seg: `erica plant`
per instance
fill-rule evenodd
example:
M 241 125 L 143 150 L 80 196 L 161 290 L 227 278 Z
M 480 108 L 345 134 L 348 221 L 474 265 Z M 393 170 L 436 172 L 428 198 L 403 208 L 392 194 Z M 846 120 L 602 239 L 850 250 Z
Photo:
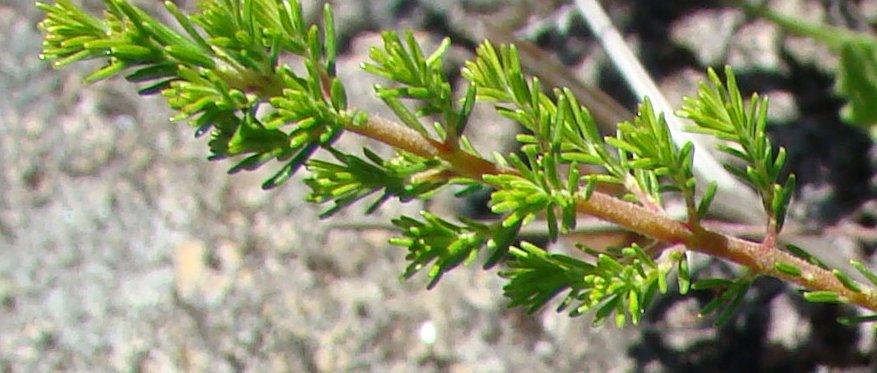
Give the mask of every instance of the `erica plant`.
M 438 190 L 451 189 L 460 197 L 481 189 L 490 191 L 489 209 L 502 217 L 492 223 L 423 212 L 418 216 L 400 216 L 391 221 L 401 232 L 390 243 L 407 248 L 405 278 L 424 272 L 432 286 L 458 265 L 479 262 L 486 268 L 496 267 L 507 282 L 503 291 L 513 305 L 535 311 L 549 303 L 573 316 L 594 310 L 596 324 L 609 320 L 618 325 L 638 322 L 654 297 L 673 289 L 685 294 L 692 289 L 711 289 L 718 295 L 701 312 L 716 313 L 718 322 L 727 320 L 755 278 L 769 275 L 799 286 L 805 300 L 851 304 L 877 312 L 877 276 L 858 262 L 850 263 L 869 283 L 856 282 L 849 274 L 828 267 L 801 248 L 784 245 L 778 240 L 795 185 L 795 177 L 780 178 L 786 151 L 774 147 L 765 134 L 767 99 L 756 95 L 744 100 L 730 69 L 708 72 L 708 78 L 677 114 L 689 120 L 688 130 L 721 139 L 719 149 L 735 160 L 725 168 L 756 191 L 767 216 L 763 240 L 750 241 L 709 230 L 702 223 L 716 194 L 716 184 L 697 181 L 693 169 L 694 145 L 676 146 L 664 116 L 644 99 L 633 121 L 619 123 L 615 136 L 601 136 L 588 110 L 569 89 L 544 89 L 539 80 L 523 74 L 516 46 L 483 42 L 461 71 L 466 85 L 457 96 L 441 64 L 451 42 L 446 38 L 435 51 L 424 51 L 411 33 L 383 32 L 383 44 L 372 48 L 362 73 L 382 76 L 388 83 L 374 87 L 374 92 L 396 115 L 388 119 L 348 105 L 344 82 L 335 75 L 336 44 L 332 8 L 324 7 L 321 25 L 306 24 L 298 0 L 200 0 L 198 13 L 187 14 L 168 1 L 166 8 L 179 24 L 165 25 L 126 0 L 106 0 L 106 12 L 99 19 L 67 0 L 37 4 L 47 16 L 40 26 L 45 33 L 43 58 L 60 67 L 82 60 L 100 59 L 104 65 L 85 78 L 92 82 L 119 76 L 135 84 L 142 95 L 161 94 L 175 114 L 171 120 L 188 122 L 199 136 L 209 136 L 210 160 L 233 159 L 232 173 L 270 166 L 277 172 L 262 184 L 266 190 L 279 187 L 297 172 L 305 172 L 310 201 L 326 205 L 324 219 L 362 200 L 368 214 L 390 199 L 405 201 L 431 198 Z M 546 224 L 550 241 L 574 231 L 580 216 L 593 216 L 645 236 L 647 241 L 599 251 L 579 244 L 579 256 L 556 253 L 517 238 L 522 229 L 538 220 Z M 486 105 L 523 127 L 519 153 L 485 154 L 465 136 L 467 127 L 495 125 L 469 121 L 474 105 Z M 740 275 L 732 278 L 692 278 L 688 256 L 694 251 L 741 265 Z M 368 148 L 359 153 L 344 152 L 333 145 L 341 136 L 363 136 L 395 148 L 396 155 L 386 159 Z M 663 207 L 668 194 L 684 201 L 684 217 L 671 216 Z M 332 155 L 328 160 L 313 157 L 318 148 Z M 844 322 L 870 321 L 877 317 L 867 314 Z

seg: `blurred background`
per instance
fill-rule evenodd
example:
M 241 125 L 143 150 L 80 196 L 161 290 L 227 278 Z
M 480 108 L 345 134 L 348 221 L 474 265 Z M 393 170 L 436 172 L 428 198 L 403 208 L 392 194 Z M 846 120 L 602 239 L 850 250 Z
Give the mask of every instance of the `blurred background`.
M 388 204 L 373 217 L 363 218 L 359 205 L 326 222 L 316 218 L 322 208 L 302 201 L 307 192 L 300 175 L 282 187 L 265 193 L 259 184 L 272 170 L 228 176 L 229 163 L 208 162 L 205 138 L 195 139 L 186 124 L 171 124 L 162 97 L 137 97 L 134 87 L 119 79 L 86 86 L 81 78 L 97 65 L 85 63 L 57 71 L 38 59 L 42 34 L 35 28 L 42 16 L 31 1 L 0 1 L 0 202 L 0 372 L 92 371 L 176 372 L 571 372 L 874 371 L 877 365 L 873 327 L 843 327 L 833 320 L 854 311 L 840 306 L 807 304 L 781 282 L 761 278 L 731 322 L 720 329 L 696 314 L 710 295 L 661 298 L 640 326 L 591 328 L 588 317 L 572 319 L 549 308 L 533 315 L 507 307 L 496 272 L 467 267 L 454 270 L 429 292 L 423 276 L 401 281 L 405 251 L 387 244 L 393 230 L 361 224 L 387 221 L 400 214 L 415 215 L 424 205 Z M 874 265 L 874 227 L 877 223 L 874 171 L 877 155 L 867 130 L 843 124 L 837 114 L 843 102 L 832 96 L 837 57 L 816 41 L 788 35 L 774 25 L 716 1 L 616 0 L 603 4 L 668 98 L 678 107 L 684 95 L 692 95 L 707 66 L 734 66 L 744 93 L 757 91 L 771 97 L 770 126 L 775 143 L 789 148 L 791 170 L 799 176 L 799 194 L 791 215 L 805 226 L 823 233 L 839 255 Z M 469 27 L 482 20 L 532 42 L 564 64 L 582 82 L 604 90 L 632 111 L 636 102 L 570 2 L 511 0 L 338 0 L 334 2 L 342 49 L 338 70 L 346 79 L 352 105 L 388 114 L 369 93 L 377 79 L 358 71 L 370 47 L 380 45 L 379 30 L 412 28 L 428 47 L 449 34 L 455 43 L 445 67 L 455 72 L 480 40 Z M 877 0 L 776 0 L 767 3 L 787 15 L 869 32 L 877 19 Z M 506 152 L 514 149 L 514 126 L 492 115 L 487 108 L 477 111 L 469 130 L 476 143 Z M 447 214 L 485 215 L 484 197 L 458 201 L 442 197 L 428 208 Z M 136 4 L 162 15 L 159 1 L 132 0 Z M 97 14 L 104 8 L 99 0 L 87 0 L 85 6 Z M 308 14 L 316 15 L 317 1 L 304 1 Z M 364 146 L 351 137 L 343 145 L 352 149 Z M 710 270 L 727 270 L 716 262 Z

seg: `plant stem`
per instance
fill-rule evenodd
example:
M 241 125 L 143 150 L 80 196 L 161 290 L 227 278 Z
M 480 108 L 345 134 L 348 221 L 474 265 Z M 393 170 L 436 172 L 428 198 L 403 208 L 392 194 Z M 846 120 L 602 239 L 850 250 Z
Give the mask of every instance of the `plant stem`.
M 684 223 L 661 214 L 655 213 L 643 207 L 610 196 L 599 192 L 594 192 L 588 200 L 580 199 L 577 205 L 579 211 L 609 222 L 620 225 L 644 235 L 669 244 L 682 244 L 691 250 L 727 260 L 749 268 L 755 273 L 775 277 L 801 286 L 809 290 L 831 291 L 837 293 L 843 301 L 855 304 L 873 311 L 877 311 L 877 294 L 871 287 L 864 287 L 860 293 L 848 288 L 830 271 L 805 261 L 773 246 L 767 247 L 762 244 L 728 236 L 702 228 L 690 229 Z M 776 270 L 777 263 L 787 264 L 799 268 L 802 274 L 795 276 Z
M 831 271 L 810 263 L 777 248 L 775 244 L 768 246 L 715 232 L 699 226 L 691 227 L 683 222 L 636 204 L 621 200 L 603 192 L 595 191 L 587 199 L 583 196 L 577 199 L 577 211 L 626 228 L 643 235 L 671 245 L 681 244 L 692 250 L 723 259 L 747 267 L 756 274 L 772 276 L 798 285 L 810 291 L 830 291 L 839 294 L 841 301 L 851 303 L 873 311 L 877 311 L 877 290 L 863 285 L 861 291 L 855 291 L 845 286 Z M 448 163 L 455 174 L 482 181 L 484 175 L 508 173 L 515 172 L 486 160 L 457 149 L 448 149 L 444 144 L 428 138 L 416 131 L 400 124 L 372 114 L 365 123 L 359 126 L 351 125 L 346 128 L 350 131 L 425 158 L 439 157 Z M 793 266 L 801 270 L 798 276 L 779 271 L 776 266 L 780 263 Z
M 500 166 L 481 158 L 461 150 L 457 147 L 450 147 L 445 144 L 426 137 L 420 133 L 408 127 L 376 115 L 369 115 L 368 121 L 360 125 L 348 125 L 346 129 L 364 136 L 427 159 L 438 157 L 444 160 L 450 164 L 455 174 L 461 176 L 481 181 L 484 175 L 511 173 L 515 171 Z
M 856 39 L 869 40 L 868 36 L 855 33 L 840 27 L 810 23 L 797 18 L 786 16 L 772 10 L 765 4 L 753 5 L 749 1 L 741 0 L 733 0 L 729 3 L 739 6 L 749 15 L 758 17 L 762 17 L 775 23 L 787 31 L 800 36 L 804 36 L 812 38 L 825 44 L 834 50 L 839 50 L 845 42 Z

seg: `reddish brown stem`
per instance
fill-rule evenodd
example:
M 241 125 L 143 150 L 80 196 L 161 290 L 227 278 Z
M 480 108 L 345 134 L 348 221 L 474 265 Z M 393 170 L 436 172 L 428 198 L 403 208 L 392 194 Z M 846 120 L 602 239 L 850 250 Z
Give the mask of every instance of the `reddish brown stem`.
M 429 159 L 438 157 L 448 162 L 451 166 L 455 174 L 472 179 L 481 180 L 484 175 L 507 173 L 513 172 L 512 170 L 503 168 L 493 163 L 463 151 L 457 148 L 449 148 L 442 143 L 431 139 L 408 127 L 375 115 L 370 115 L 368 120 L 363 125 L 350 125 L 345 129 L 384 143 L 398 149 Z
M 830 291 L 839 295 L 843 300 L 877 312 L 877 293 L 872 287 L 864 287 L 860 293 L 849 289 L 830 271 L 805 261 L 777 248 L 774 242 L 769 248 L 762 243 L 748 241 L 718 233 L 699 226 L 693 227 L 660 213 L 595 190 L 588 199 L 582 198 L 577 199 L 577 211 L 622 226 L 646 236 L 672 245 L 681 244 L 691 250 L 727 260 L 749 268 L 755 273 L 779 278 L 812 291 Z M 483 175 L 509 173 L 515 171 L 502 168 L 488 161 L 457 149 L 450 149 L 443 144 L 428 138 L 416 131 L 400 124 L 377 116 L 371 116 L 365 124 L 358 126 L 349 125 L 348 130 L 425 158 L 440 158 L 447 162 L 455 174 L 483 181 Z M 800 275 L 791 275 L 777 269 L 778 263 L 800 269 Z
M 871 287 L 864 287 L 861 293 L 848 288 L 831 272 L 794 256 L 773 246 L 767 248 L 761 243 L 748 241 L 714 232 L 703 228 L 691 230 L 684 223 L 660 214 L 655 213 L 643 207 L 595 191 L 588 200 L 578 200 L 578 211 L 620 225 L 644 235 L 666 243 L 685 245 L 688 249 L 724 259 L 748 267 L 755 273 L 779 278 L 809 290 L 830 291 L 837 293 L 842 299 L 873 311 L 877 311 L 877 294 Z M 801 274 L 796 276 L 779 271 L 776 266 L 780 263 L 793 266 L 801 270 Z

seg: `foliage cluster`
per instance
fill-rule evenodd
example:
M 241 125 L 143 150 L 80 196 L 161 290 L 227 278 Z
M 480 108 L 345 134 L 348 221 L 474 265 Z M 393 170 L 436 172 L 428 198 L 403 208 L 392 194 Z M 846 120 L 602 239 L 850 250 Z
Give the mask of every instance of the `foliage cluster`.
M 713 232 L 701 226 L 715 194 L 715 184 L 699 185 L 691 169 L 694 146 L 675 146 L 663 116 L 645 99 L 633 120 L 618 124 L 616 135 L 602 137 L 588 111 L 568 88 L 545 89 L 538 79 L 523 74 L 516 47 L 482 42 L 475 58 L 463 67 L 464 93 L 456 97 L 441 63 L 450 43 L 446 38 L 434 52 L 424 52 L 411 33 L 383 32 L 383 45 L 374 47 L 362 70 L 385 78 L 390 83 L 373 87 L 376 94 L 397 116 L 394 122 L 347 105 L 344 83 L 335 74 L 336 45 L 332 9 L 325 6 L 321 25 L 307 25 L 298 0 L 202 0 L 196 13 L 188 15 L 168 1 L 165 6 L 178 23 L 179 33 L 125 0 L 105 0 L 107 10 L 101 19 L 89 14 L 69 0 L 38 4 L 47 16 L 40 26 L 46 35 L 42 57 L 59 67 L 81 60 L 98 59 L 105 64 L 85 79 L 92 82 L 120 75 L 138 86 L 141 95 L 163 94 L 178 121 L 188 121 L 198 136 L 208 134 L 211 159 L 236 159 L 230 173 L 258 168 L 278 160 L 278 171 L 263 184 L 265 188 L 278 187 L 304 166 L 309 172 L 305 182 L 311 189 L 308 200 L 328 205 L 324 218 L 373 195 L 367 214 L 389 199 L 427 199 L 440 189 L 451 188 L 460 196 L 479 189 L 491 189 L 489 207 L 502 218 L 488 223 L 461 218 L 451 219 L 424 212 L 418 217 L 401 216 L 392 221 L 402 232 L 390 242 L 408 249 L 405 278 L 424 271 L 432 287 L 454 267 L 481 259 L 485 268 L 499 266 L 510 303 L 535 311 L 560 296 L 559 309 L 575 316 L 594 309 L 596 322 L 637 323 L 656 296 L 673 288 L 684 294 L 691 289 L 713 289 L 719 295 L 703 312 L 719 311 L 718 321 L 727 321 L 755 277 L 775 276 L 803 287 L 807 300 L 852 303 L 877 312 L 877 276 L 861 265 L 856 266 L 872 283 L 862 285 L 840 271 L 826 268 L 801 249 L 779 247 L 777 241 L 794 188 L 794 177 L 779 181 L 786 155 L 783 149 L 775 150 L 764 133 L 767 100 L 754 95 L 746 103 L 729 68 L 721 79 L 712 69 L 696 95 L 687 100 L 679 115 L 691 119 L 691 130 L 723 140 L 720 150 L 737 158 L 743 165 L 727 165 L 728 170 L 758 191 L 769 216 L 765 241 L 751 242 Z M 581 257 L 558 253 L 516 239 L 522 228 L 544 218 L 550 241 L 575 229 L 578 215 L 592 215 L 640 233 L 652 241 L 599 251 L 580 245 Z M 464 134 L 470 118 L 474 105 L 488 105 L 526 130 L 517 136 L 520 152 L 483 156 Z M 687 258 L 691 250 L 704 253 L 744 266 L 740 278 L 692 278 Z M 385 159 L 367 148 L 360 156 L 337 149 L 333 144 L 340 136 L 362 135 L 395 147 L 397 156 Z M 671 218 L 662 207 L 668 194 L 682 199 L 688 215 L 682 220 Z M 625 191 L 616 197 L 599 190 L 605 183 L 621 186 Z M 580 165 L 601 167 L 604 173 L 583 173 Z M 325 149 L 334 159 L 314 159 L 317 149 Z

